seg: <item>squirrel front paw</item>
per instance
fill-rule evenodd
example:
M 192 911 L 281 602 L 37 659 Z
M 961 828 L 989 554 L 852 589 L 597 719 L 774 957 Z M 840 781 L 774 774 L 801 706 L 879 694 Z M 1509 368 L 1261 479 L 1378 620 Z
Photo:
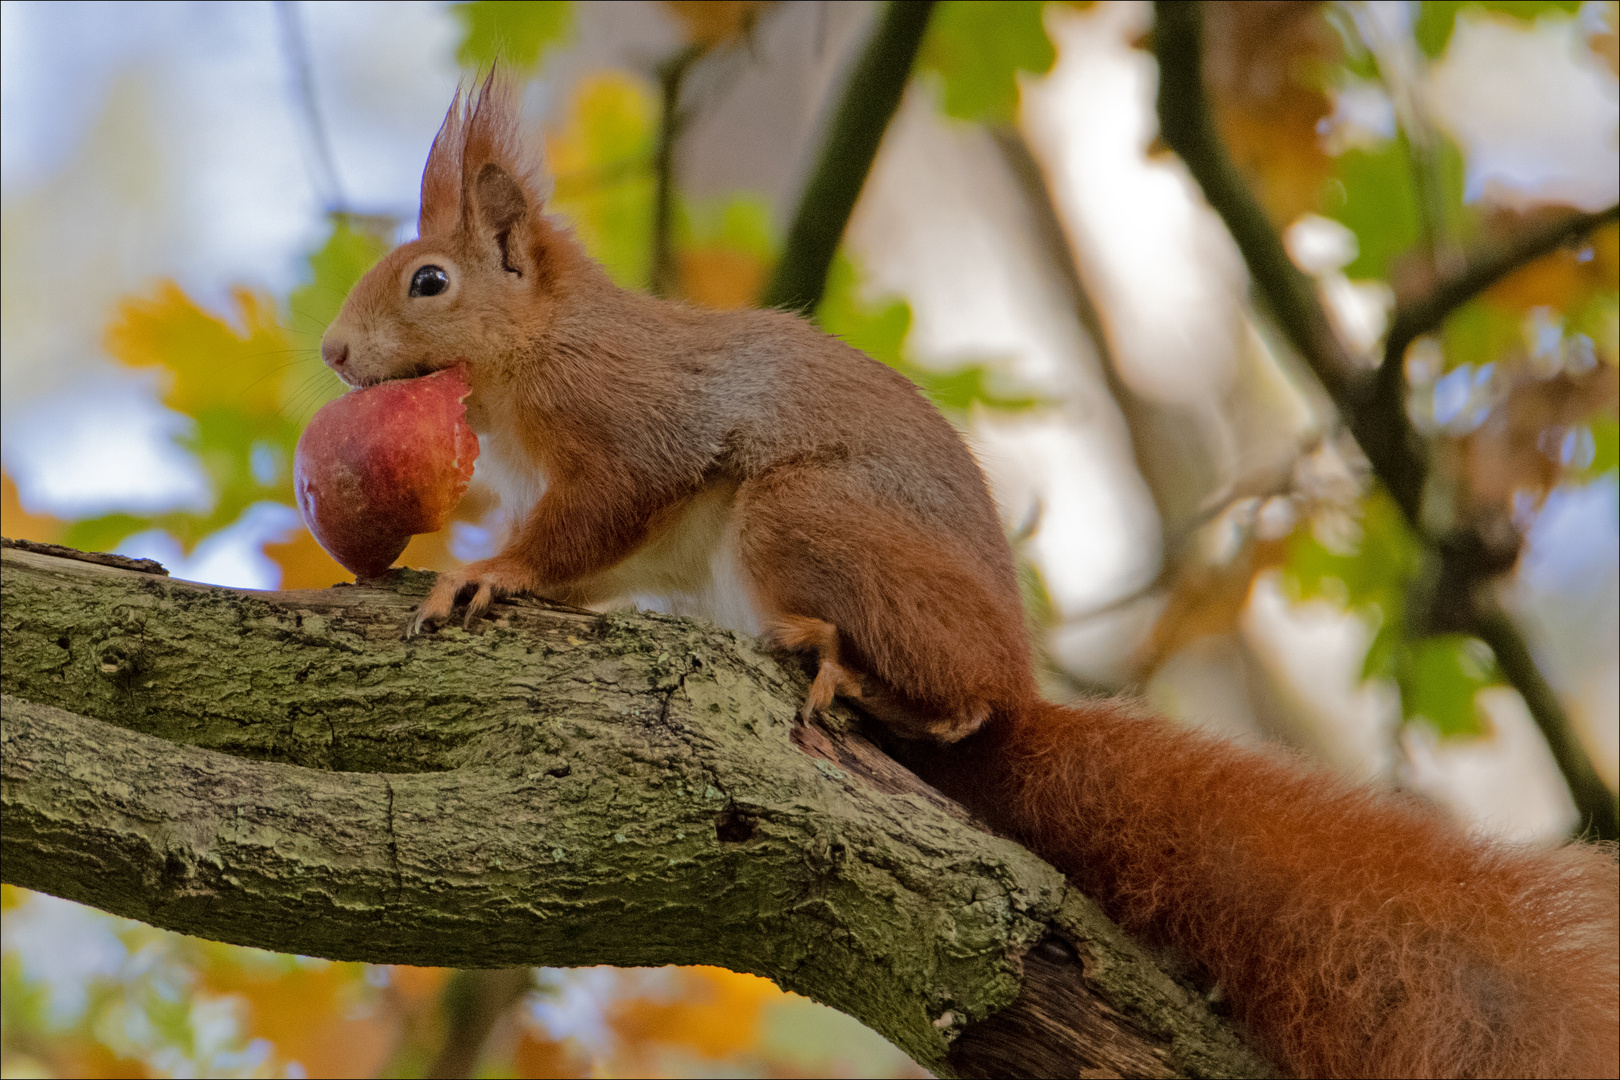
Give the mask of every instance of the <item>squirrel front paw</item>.
M 406 636 L 410 637 L 430 630 L 449 621 L 458 603 L 465 599 L 464 628 L 470 629 L 476 619 L 486 613 L 494 600 L 530 591 L 531 587 L 530 575 L 521 567 L 498 557 L 477 562 L 458 570 L 440 573 L 428 596 L 418 608 L 407 627 Z

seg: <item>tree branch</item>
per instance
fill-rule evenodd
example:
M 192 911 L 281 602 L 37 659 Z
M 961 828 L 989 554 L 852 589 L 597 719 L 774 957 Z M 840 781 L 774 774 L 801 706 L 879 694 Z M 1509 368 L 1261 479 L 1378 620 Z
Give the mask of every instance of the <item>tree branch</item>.
M 1440 281 L 1429 292 L 1397 307 L 1387 336 L 1381 373 L 1382 379 L 1394 382 L 1400 391 L 1402 366 L 1407 348 L 1419 337 L 1440 328 L 1446 316 L 1515 271 L 1582 238 L 1620 216 L 1620 204 L 1594 213 L 1572 213 L 1531 227 L 1497 244 L 1486 246 L 1465 256 L 1456 273 Z
M 805 681 L 741 637 L 665 616 L 604 616 L 527 601 L 499 603 L 483 634 L 453 629 L 406 641 L 400 628 L 432 575 L 399 573 L 393 586 L 265 593 L 216 588 L 7 546 L 0 553 L 0 646 L 4 646 L 0 853 L 4 879 L 175 930 L 246 945 L 341 959 L 471 968 L 601 964 L 714 964 L 762 975 L 861 1019 L 941 1075 L 1257 1075 L 1267 1070 L 1195 996 L 1163 974 L 1048 865 L 987 831 L 868 742 L 847 712 L 811 728 L 794 722 Z
M 782 308 L 808 314 L 819 304 L 834 255 L 888 125 L 899 104 L 933 8 L 933 0 L 890 0 L 848 79 L 793 220 L 783 252 L 760 304 L 764 307 Z
M 1434 537 L 1426 530 L 1421 506 L 1429 472 L 1429 449 L 1407 416 L 1400 367 L 1410 335 L 1395 353 L 1397 332 L 1412 335 L 1437 326 L 1449 311 L 1518 266 L 1570 239 L 1570 228 L 1526 236 L 1495 253 L 1465 259 L 1461 270 L 1396 317 L 1382 379 L 1357 371 L 1350 354 L 1336 336 L 1311 279 L 1292 265 L 1279 235 L 1220 142 L 1205 94 L 1202 75 L 1202 5 L 1156 0 L 1153 45 L 1160 76 L 1157 106 L 1162 137 L 1183 159 L 1211 206 L 1221 215 L 1244 258 L 1255 286 L 1285 335 L 1320 380 L 1377 474 L 1417 533 L 1440 560 L 1439 578 L 1452 592 L 1439 600 L 1461 607 L 1463 625 L 1493 647 L 1504 674 L 1521 695 L 1552 750 L 1569 785 L 1584 830 L 1602 839 L 1620 839 L 1620 803 L 1598 776 L 1587 753 L 1573 733 L 1561 703 L 1535 667 L 1520 632 L 1487 594 L 1486 581 L 1512 564 L 1475 533 Z M 1588 215 L 1590 228 L 1613 214 Z

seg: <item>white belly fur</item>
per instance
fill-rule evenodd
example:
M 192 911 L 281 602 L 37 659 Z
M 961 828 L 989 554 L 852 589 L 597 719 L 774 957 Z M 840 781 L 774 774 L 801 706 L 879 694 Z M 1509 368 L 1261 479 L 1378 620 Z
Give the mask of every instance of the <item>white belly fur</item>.
M 683 508 L 678 518 L 629 558 L 593 581 L 600 595 L 630 598 L 641 609 L 706 619 L 721 627 L 758 635 L 763 629 L 738 553 L 737 537 L 732 518 L 736 492 L 736 484 L 716 484 L 702 491 Z
M 642 609 L 706 619 L 721 627 L 758 635 L 764 626 L 753 602 L 738 554 L 732 514 L 737 488 L 733 483 L 718 483 L 703 490 L 686 504 L 678 517 L 626 560 L 578 586 L 605 608 L 629 602 Z M 515 442 L 493 434 L 486 436 L 478 465 L 482 478 L 498 495 L 505 524 L 505 546 L 546 490 L 544 473 L 527 459 Z

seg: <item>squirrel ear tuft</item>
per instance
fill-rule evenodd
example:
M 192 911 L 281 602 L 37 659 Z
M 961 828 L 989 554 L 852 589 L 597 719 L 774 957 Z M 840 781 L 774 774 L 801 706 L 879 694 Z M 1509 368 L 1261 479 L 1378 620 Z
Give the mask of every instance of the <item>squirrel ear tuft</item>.
M 447 235 L 455 231 L 461 218 L 462 155 L 465 125 L 464 100 L 459 86 L 432 145 L 422 178 L 418 231 L 419 236 Z
M 518 206 L 520 215 L 539 208 L 545 183 L 537 147 L 523 137 L 518 88 L 497 66 L 476 90 L 463 94 L 459 89 L 432 147 L 423 176 L 419 235 L 444 235 L 493 223 L 487 212 L 504 206 L 511 221 L 510 207 Z M 503 175 L 505 181 L 485 180 L 485 176 Z

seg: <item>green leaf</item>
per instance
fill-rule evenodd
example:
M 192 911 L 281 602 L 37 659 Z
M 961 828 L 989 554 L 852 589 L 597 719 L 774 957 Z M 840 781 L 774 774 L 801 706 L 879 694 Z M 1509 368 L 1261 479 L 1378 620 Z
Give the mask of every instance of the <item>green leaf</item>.
M 1588 480 L 1595 479 L 1620 468 L 1620 423 L 1611 417 L 1601 417 L 1591 422 L 1589 429 L 1593 445 L 1593 460 L 1576 475 Z
M 1438 58 L 1443 54 L 1453 32 L 1457 15 L 1466 6 L 1504 14 L 1528 22 L 1547 14 L 1574 14 L 1580 8 L 1580 0 L 1471 0 L 1424 0 L 1419 6 L 1419 14 L 1413 25 L 1414 38 L 1422 51 L 1431 58 Z
M 1056 55 L 1042 22 L 1043 3 L 1038 0 L 947 0 L 937 6 L 916 63 L 920 69 L 935 72 L 943 80 L 943 112 L 958 119 L 992 123 L 1011 123 L 1015 117 L 1019 98 L 1017 72 L 1021 70 L 1041 76 L 1050 70 Z
M 966 412 L 976 403 L 1002 411 L 1025 411 L 1046 403 L 1045 399 L 1035 396 L 1009 396 L 998 393 L 992 386 L 998 377 L 992 368 L 982 365 L 973 365 L 946 372 L 938 372 L 902 363 L 896 367 L 914 381 L 939 408 L 949 411 Z
M 109 551 L 116 547 L 126 538 L 152 527 L 152 519 L 123 513 L 116 513 L 70 523 L 65 529 L 59 543 L 85 551 Z
M 1466 304 L 1447 317 L 1441 331 L 1445 370 L 1450 371 L 1465 364 L 1481 368 L 1523 348 L 1524 332 L 1521 319 L 1515 312 L 1484 300 L 1476 299 Z
M 1334 4 L 1323 7 L 1323 16 L 1328 25 L 1336 32 L 1342 52 L 1341 61 L 1344 68 L 1358 79 L 1376 82 L 1380 76 L 1376 59 L 1365 43 L 1352 15 L 1343 5 Z
M 1392 593 L 1398 596 L 1421 567 L 1421 546 L 1408 527 L 1397 505 L 1380 487 L 1370 492 L 1361 503 L 1358 535 L 1325 539 L 1321 533 L 1326 523 L 1314 523 L 1312 528 L 1296 529 L 1289 542 L 1288 557 L 1284 564 L 1285 581 L 1299 598 L 1323 597 L 1335 599 L 1351 608 L 1386 600 Z
M 717 202 L 698 202 L 682 199 L 677 205 L 676 238 L 679 246 L 712 245 L 724 247 L 769 262 L 773 262 L 779 253 L 780 243 L 773 225 L 771 207 L 762 196 L 738 194 Z
M 1478 691 L 1501 682 L 1493 654 L 1484 641 L 1462 634 L 1445 634 L 1413 642 L 1399 679 L 1404 714 L 1408 721 L 1424 720 L 1444 738 L 1475 736 L 1488 732 L 1488 725 L 1475 704 Z
M 1362 500 L 1358 533 L 1350 536 L 1328 536 L 1327 519 L 1294 531 L 1283 567 L 1283 587 L 1293 600 L 1326 599 L 1358 614 L 1373 627 L 1373 635 L 1363 667 L 1363 678 L 1396 676 L 1405 656 L 1405 601 L 1407 590 L 1422 566 L 1422 548 L 1393 500 L 1380 488 L 1375 488 Z M 1341 521 L 1336 531 L 1344 531 Z
M 458 4 L 452 9 L 463 29 L 463 38 L 457 50 L 457 60 L 464 67 L 479 70 L 486 69 L 498 61 L 521 72 L 532 72 L 538 68 L 545 52 L 565 42 L 572 32 L 574 24 L 574 5 L 566 0 L 474 0 Z
M 393 218 L 364 217 L 335 212 L 331 217 L 331 230 L 323 245 L 308 257 L 309 280 L 289 293 L 287 307 L 293 332 L 317 343 L 327 327 L 335 317 L 352 286 L 393 247 L 392 236 L 396 224 Z
M 1342 154 L 1321 201 L 1323 213 L 1347 226 L 1357 236 L 1358 256 L 1344 270 L 1352 279 L 1389 278 L 1392 264 L 1422 240 L 1422 227 L 1409 145 L 1404 138 L 1396 138 L 1373 150 L 1353 149 Z M 1469 224 L 1463 201 L 1464 187 L 1464 165 L 1461 153 L 1452 142 L 1442 139 L 1436 156 L 1444 198 L 1443 220 L 1435 224 L 1443 230 L 1459 231 Z
M 1038 626 L 1052 626 L 1056 621 L 1056 611 L 1040 569 L 1035 563 L 1024 557 L 1018 560 L 1018 576 L 1024 611 L 1032 622 Z
M 910 378 L 937 407 L 948 411 L 965 412 L 975 404 L 1011 412 L 1043 405 L 1045 400 L 1034 396 L 1004 396 L 993 389 L 997 375 L 987 366 L 972 365 L 942 373 L 913 364 L 904 356 L 904 344 L 912 318 L 908 303 L 898 299 L 870 304 L 860 299 L 856 267 L 846 254 L 836 256 L 816 319 L 822 329 Z
M 903 300 L 893 300 L 885 303 L 868 304 L 859 297 L 858 275 L 854 263 L 841 252 L 835 257 L 815 319 L 824 331 L 843 340 L 871 357 L 892 367 L 902 365 L 902 348 L 910 326 L 911 316 L 909 305 Z
M 308 257 L 309 281 L 290 291 L 286 306 L 292 356 L 299 362 L 284 365 L 280 379 L 281 397 L 286 414 L 299 424 L 321 406 L 344 391 L 343 383 L 319 359 L 320 340 L 355 283 L 393 247 L 394 219 L 336 213 L 331 215 L 331 230 L 324 244 Z

